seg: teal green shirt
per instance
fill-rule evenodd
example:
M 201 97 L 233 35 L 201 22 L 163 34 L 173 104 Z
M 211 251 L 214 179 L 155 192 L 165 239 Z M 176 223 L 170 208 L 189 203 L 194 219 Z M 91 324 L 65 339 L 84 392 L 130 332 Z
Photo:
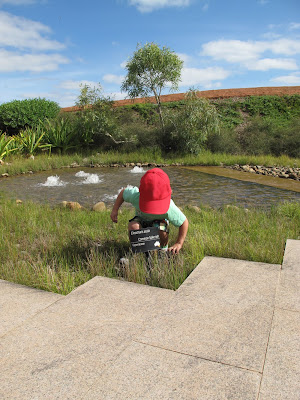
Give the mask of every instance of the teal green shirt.
M 152 214 L 144 213 L 140 210 L 139 205 L 139 201 L 140 193 L 137 187 L 128 186 L 124 189 L 123 196 L 124 201 L 131 203 L 135 207 L 136 215 L 142 218 L 143 220 L 148 221 L 164 219 L 168 219 L 174 226 L 179 227 L 184 223 L 186 217 L 183 213 L 175 204 L 171 198 L 170 206 L 166 214 Z

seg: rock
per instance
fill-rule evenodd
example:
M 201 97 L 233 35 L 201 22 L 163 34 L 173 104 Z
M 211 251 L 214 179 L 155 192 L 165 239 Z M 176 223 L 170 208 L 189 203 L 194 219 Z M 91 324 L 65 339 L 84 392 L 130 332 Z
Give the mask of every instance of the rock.
M 226 209 L 232 209 L 237 210 L 240 208 L 238 207 L 237 206 L 228 204 L 227 206 L 226 204 Z
M 248 172 L 276 177 L 284 178 L 289 179 L 300 180 L 300 168 L 282 167 L 275 166 L 271 167 L 270 166 L 266 167 L 259 165 L 243 165 L 241 166 L 237 164 L 230 166 L 227 168 Z
M 250 170 L 250 166 L 248 165 L 244 165 L 240 168 L 242 168 L 242 170 L 246 171 L 244 172 L 249 172 Z
M 33 171 L 28 171 L 28 174 L 33 174 Z
M 93 207 L 93 211 L 100 212 L 104 211 L 106 210 L 106 206 L 104 202 L 100 202 L 96 203 Z
M 76 162 L 72 162 L 74 163 L 71 163 L 70 167 L 73 168 L 79 167 L 79 164 Z
M 189 209 L 195 211 L 196 213 L 200 213 L 201 211 L 201 210 L 198 206 L 192 205 L 191 205 L 190 204 Z
M 3 159 L 2 161 L 0 158 L 0 166 L 4 165 Z
M 10 175 L 8 173 L 5 173 L 1 174 L 1 177 L 8 177 Z
M 82 206 L 77 202 L 67 202 L 66 205 L 66 207 L 70 209 L 71 210 L 77 210 L 82 209 Z
M 129 266 L 129 260 L 126 258 L 122 257 L 119 261 L 119 265 L 122 267 L 126 267 Z
M 18 205 L 23 203 L 23 201 L 19 199 L 18 199 L 17 198 L 16 203 Z
M 298 180 L 296 179 L 298 178 L 296 173 L 290 173 L 289 176 L 290 179 Z
M 281 178 L 289 178 L 289 175 L 288 175 L 284 173 L 280 173 L 279 176 Z

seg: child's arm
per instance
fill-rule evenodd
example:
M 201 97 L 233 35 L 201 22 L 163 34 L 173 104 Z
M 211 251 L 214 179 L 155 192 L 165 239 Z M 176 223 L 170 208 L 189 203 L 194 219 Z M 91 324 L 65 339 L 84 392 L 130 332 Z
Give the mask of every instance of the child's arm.
M 188 228 L 189 223 L 187 217 L 184 222 L 179 228 L 179 230 L 177 240 L 175 244 L 167 250 L 175 254 L 179 253 L 179 252 L 181 249 L 185 240 L 187 234 Z
M 112 221 L 116 223 L 118 222 L 118 211 L 124 201 L 123 196 L 124 189 L 122 189 L 117 198 L 115 202 L 110 216 Z

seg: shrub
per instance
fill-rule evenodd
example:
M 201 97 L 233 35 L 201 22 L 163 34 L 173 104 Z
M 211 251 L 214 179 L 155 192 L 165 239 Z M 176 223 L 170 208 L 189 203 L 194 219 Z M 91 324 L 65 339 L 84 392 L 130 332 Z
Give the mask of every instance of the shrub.
M 53 118 L 57 116 L 60 111 L 60 106 L 55 102 L 40 98 L 36 98 L 34 99 L 28 99 L 20 101 L 16 100 L 6 103 L 0 105 L 0 129 L 11 135 L 18 133 L 21 129 L 36 127 L 39 123 L 40 120 L 44 120 L 46 118 Z
M 212 132 L 208 135 L 206 145 L 207 150 L 209 150 L 214 153 L 220 153 L 237 154 L 241 154 L 241 147 L 238 141 L 238 137 L 237 133 L 234 129 L 226 128 L 222 128 L 220 133 Z
M 270 154 L 270 140 L 272 136 L 274 131 L 275 125 L 273 121 L 269 119 L 263 119 L 260 117 L 254 117 L 251 121 L 239 134 L 238 139 L 240 145 L 243 152 L 253 155 Z
M 295 118 L 280 124 L 276 120 L 267 118 L 255 117 L 243 130 L 238 137 L 239 144 L 243 152 L 254 155 L 271 154 L 276 156 L 287 155 L 290 157 L 300 157 L 300 137 L 299 133 L 300 129 L 300 118 Z
M 294 118 L 290 123 L 285 126 L 280 126 L 275 128 L 272 136 L 269 142 L 270 149 L 270 153 L 276 156 L 284 155 L 288 155 L 289 157 L 293 157 L 300 158 L 300 118 Z
M 166 119 L 167 126 L 162 138 L 162 143 L 165 150 L 179 151 L 182 153 L 198 154 L 206 141 L 209 134 L 212 132 L 218 133 L 219 129 L 219 121 L 217 112 L 215 107 L 206 100 L 198 97 L 196 92 L 191 90 L 186 94 L 185 105 L 177 110 L 169 110 Z
M 100 83 L 97 87 L 91 87 L 87 85 L 82 86 L 81 92 L 75 105 L 82 107 L 82 110 L 77 113 L 76 129 L 78 137 L 86 144 L 90 144 L 92 143 L 103 148 L 115 148 L 131 140 L 123 136 L 119 128 L 115 114 L 113 111 L 113 101 L 103 95 Z

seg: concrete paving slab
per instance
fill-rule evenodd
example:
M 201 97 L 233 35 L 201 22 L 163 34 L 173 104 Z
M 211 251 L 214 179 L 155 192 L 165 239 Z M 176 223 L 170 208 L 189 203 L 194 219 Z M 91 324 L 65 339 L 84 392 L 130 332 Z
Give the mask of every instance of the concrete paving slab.
M 300 289 L 300 281 L 287 279 L 281 270 L 280 278 L 277 290 L 276 301 L 276 307 L 288 310 L 300 312 L 300 295 L 299 297 Z
M 120 355 L 95 383 L 86 395 L 85 400 L 120 400 L 154 400 L 158 399 L 203 400 L 223 400 L 227 399 L 242 400 L 256 400 L 258 393 L 261 374 L 203 360 L 198 358 L 137 343 L 133 343 Z
M 276 288 L 280 266 L 236 260 L 206 257 L 177 292 L 175 301 L 169 304 L 137 340 L 144 343 L 179 352 L 260 372 L 262 371 L 272 320 Z
M 103 371 L 129 344 L 132 340 L 133 335 L 142 332 L 148 320 L 152 318 L 159 309 L 153 305 L 168 302 L 175 295 L 172 291 L 105 278 L 97 277 L 80 287 L 61 301 L 54 304 L 19 327 L 0 339 L 0 399 L 21 400 L 44 399 L 83 399 L 85 394 L 89 387 Z
M 300 311 L 300 295 L 299 297 L 300 289 L 300 240 L 291 240 L 287 240 L 283 261 L 282 268 L 280 275 L 280 279 L 277 291 L 276 302 L 276 307 L 296 311 Z
M 40 311 L 57 301 L 65 297 L 57 294 L 40 290 L 17 284 L 2 280 L 0 280 L 0 337 L 25 321 L 26 319 L 31 317 Z
M 288 239 L 286 243 L 286 244 L 283 261 L 282 268 L 284 278 L 286 278 L 290 281 L 292 280 L 296 280 L 300 283 L 300 240 L 294 240 Z
M 299 377 L 300 369 L 300 313 L 291 311 L 275 309 L 273 324 L 269 342 L 259 399 L 260 400 L 296 400 L 300 399 L 300 381 Z

